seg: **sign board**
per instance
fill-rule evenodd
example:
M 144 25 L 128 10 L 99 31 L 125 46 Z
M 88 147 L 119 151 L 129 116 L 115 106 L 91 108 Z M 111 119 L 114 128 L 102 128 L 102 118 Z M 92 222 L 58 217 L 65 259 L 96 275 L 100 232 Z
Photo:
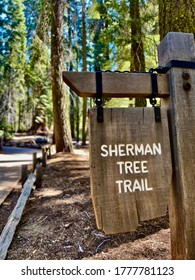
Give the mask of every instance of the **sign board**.
M 128 108 L 122 109 L 113 108 L 109 109 L 104 109 L 104 123 L 97 123 L 97 109 L 89 109 L 90 138 L 90 160 L 91 192 L 97 227 L 101 230 L 108 234 L 121 233 L 136 230 L 139 222 L 152 219 L 166 215 L 169 195 L 169 190 L 172 179 L 172 168 L 170 146 L 167 116 L 167 110 L 161 108 L 161 122 L 155 122 L 154 112 L 154 108 Z

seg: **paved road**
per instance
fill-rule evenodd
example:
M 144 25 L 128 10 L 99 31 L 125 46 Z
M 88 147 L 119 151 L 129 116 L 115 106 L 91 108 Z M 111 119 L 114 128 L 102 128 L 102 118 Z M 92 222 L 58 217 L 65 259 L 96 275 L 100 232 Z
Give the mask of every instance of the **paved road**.
M 19 180 L 21 175 L 21 165 L 24 164 L 28 164 L 32 163 L 32 155 L 35 151 L 37 153 L 37 157 L 41 155 L 41 150 L 37 149 L 22 148 L 12 147 L 6 147 L 4 146 L 2 151 L 0 151 L 0 205 L 5 199 Z

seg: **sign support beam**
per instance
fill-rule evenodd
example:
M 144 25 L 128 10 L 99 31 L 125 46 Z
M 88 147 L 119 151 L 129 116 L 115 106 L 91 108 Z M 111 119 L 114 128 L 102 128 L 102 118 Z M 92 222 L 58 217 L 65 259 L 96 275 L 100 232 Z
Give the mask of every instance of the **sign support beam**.
M 102 97 L 105 98 L 135 98 L 139 97 L 142 98 L 148 98 L 151 96 L 152 92 L 151 73 L 130 73 L 122 72 L 124 73 L 112 72 L 102 72 Z M 78 96 L 83 97 L 91 97 L 95 98 L 97 96 L 96 91 L 96 72 L 75 72 L 63 71 L 63 80 Z M 155 97 L 165 98 L 169 96 L 169 86 L 168 75 L 164 74 L 157 74 L 158 91 L 158 95 Z

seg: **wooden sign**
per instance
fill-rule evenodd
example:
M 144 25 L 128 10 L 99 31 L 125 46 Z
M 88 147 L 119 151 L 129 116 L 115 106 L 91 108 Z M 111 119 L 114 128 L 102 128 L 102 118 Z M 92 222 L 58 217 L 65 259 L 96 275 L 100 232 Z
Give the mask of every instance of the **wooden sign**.
M 91 191 L 97 226 L 101 230 L 108 234 L 121 233 L 136 230 L 139 222 L 166 215 L 169 195 L 169 190 L 172 178 L 172 168 L 168 126 L 167 115 L 167 110 L 161 109 L 161 122 L 155 122 L 154 113 L 154 108 L 135 108 L 117 109 L 104 109 L 104 123 L 97 123 L 97 109 L 89 109 L 90 137 L 90 161 Z

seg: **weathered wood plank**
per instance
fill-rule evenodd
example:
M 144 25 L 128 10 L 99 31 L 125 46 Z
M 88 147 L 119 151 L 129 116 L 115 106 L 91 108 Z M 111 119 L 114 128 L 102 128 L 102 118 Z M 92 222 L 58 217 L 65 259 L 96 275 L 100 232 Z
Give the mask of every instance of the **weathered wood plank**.
M 108 97 L 119 98 L 126 97 L 130 98 L 135 97 L 139 97 L 146 98 L 150 96 L 152 92 L 151 79 L 150 74 L 146 73 L 128 73 L 106 72 L 102 72 L 103 97 Z M 81 97 L 96 97 L 96 78 L 94 72 L 73 72 L 63 71 L 63 80 L 75 93 Z M 169 96 L 169 90 L 168 75 L 162 74 L 164 75 L 158 75 L 157 79 L 158 81 L 158 88 L 159 92 L 158 97 L 162 97 L 161 98 Z
M 173 259 L 195 259 L 195 191 L 194 189 L 195 185 L 194 181 L 195 167 L 195 100 L 195 71 L 191 69 L 173 68 L 169 71 L 169 76 L 171 92 L 170 98 L 166 102 L 162 99 L 162 106 L 169 108 L 170 114 L 170 130 L 172 147 L 173 167 L 173 184 L 171 188 L 170 211 L 171 245 Z M 194 38 L 193 34 L 185 33 L 179 33 L 169 32 L 159 46 L 159 62 L 162 66 L 172 59 L 188 61 L 195 61 L 195 53 Z M 191 90 L 185 91 L 183 87 L 184 80 L 182 76 L 183 71 L 187 71 L 190 75 L 188 82 L 191 84 Z
M 4 260 L 6 257 L 8 249 L 12 241 L 17 225 L 18 225 L 22 215 L 23 211 L 24 208 L 28 198 L 29 197 L 34 183 L 36 178 L 36 177 L 32 172 L 28 178 L 28 179 L 24 185 L 22 192 L 20 196 L 14 209 L 8 219 L 8 221 L 3 230 L 0 237 L 0 260 Z
M 109 234 L 126 232 L 136 230 L 139 221 L 143 221 L 166 215 L 169 195 L 169 189 L 172 178 L 172 168 L 167 116 L 167 110 L 161 110 L 161 122 L 155 122 L 153 108 L 135 108 L 115 109 L 104 109 L 104 122 L 99 124 L 96 120 L 97 109 L 90 109 L 89 113 L 90 131 L 90 161 L 91 191 L 93 204 L 95 212 L 97 227 Z M 154 144 L 161 148 L 157 151 L 151 150 Z

